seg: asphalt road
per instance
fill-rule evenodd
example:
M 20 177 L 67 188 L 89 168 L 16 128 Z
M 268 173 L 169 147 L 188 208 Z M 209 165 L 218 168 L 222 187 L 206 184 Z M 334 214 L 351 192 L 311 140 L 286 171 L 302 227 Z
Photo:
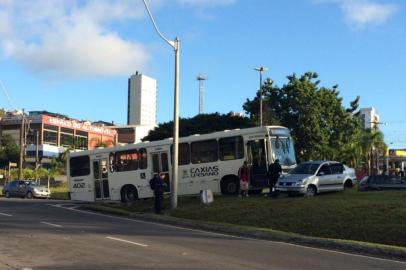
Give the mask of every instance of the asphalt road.
M 208 269 L 265 269 L 269 270 L 280 269 L 326 269 L 330 270 L 355 269 L 406 269 L 406 263 L 305 247 L 283 243 L 241 238 L 128 219 L 80 211 L 75 209 L 75 205 L 65 201 L 14 199 L 0 198 L 0 269 L 51 269 L 55 270 L 66 269 L 117 269 L 185 269 L 189 270 Z

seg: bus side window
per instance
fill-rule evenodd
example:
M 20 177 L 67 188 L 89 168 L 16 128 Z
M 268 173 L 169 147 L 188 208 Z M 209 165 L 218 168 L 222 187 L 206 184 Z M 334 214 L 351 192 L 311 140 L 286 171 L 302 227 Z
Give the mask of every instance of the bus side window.
M 147 169 L 147 150 L 144 148 L 140 148 L 138 152 L 139 154 L 139 169 Z
M 229 160 L 240 159 L 244 157 L 243 144 L 243 138 L 241 136 L 237 136 L 233 137 L 219 138 L 219 154 L 220 160 L 224 161 L 225 160 Z
M 209 140 L 193 142 L 191 144 L 191 160 L 193 164 L 205 163 L 209 162 L 213 162 L 218 160 L 218 145 L 217 140 L 213 139 Z
M 181 165 L 186 165 L 190 163 L 190 150 L 189 143 L 180 143 L 179 146 L 179 155 L 178 164 Z M 173 163 L 173 143 L 171 146 L 171 163 Z
M 138 168 L 138 160 L 139 158 L 138 151 L 134 149 L 135 150 L 131 150 L 116 152 L 115 157 L 115 169 L 117 172 L 126 171 L 137 170 Z

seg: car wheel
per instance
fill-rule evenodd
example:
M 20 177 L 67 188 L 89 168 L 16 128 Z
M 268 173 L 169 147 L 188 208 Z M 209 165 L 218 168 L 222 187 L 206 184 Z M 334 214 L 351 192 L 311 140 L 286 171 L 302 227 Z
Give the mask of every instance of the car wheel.
M 315 186 L 311 185 L 309 185 L 306 190 L 305 196 L 308 197 L 312 197 L 316 195 L 317 191 Z
M 344 190 L 350 188 L 354 187 L 353 186 L 352 181 L 348 179 L 347 179 L 344 184 Z
M 6 198 L 10 198 L 11 196 L 10 192 L 8 191 L 7 190 L 5 194 Z
M 32 192 L 28 191 L 30 192 L 27 192 L 26 196 L 28 199 L 32 199 L 33 197 L 33 196 Z

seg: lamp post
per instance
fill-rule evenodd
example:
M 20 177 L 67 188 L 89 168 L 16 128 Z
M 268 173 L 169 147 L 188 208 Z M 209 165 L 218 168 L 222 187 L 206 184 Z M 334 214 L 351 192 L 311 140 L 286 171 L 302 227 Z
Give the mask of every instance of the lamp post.
M 262 89 L 262 73 L 266 72 L 269 69 L 265 67 L 259 67 L 253 69 L 257 71 L 258 71 L 260 75 L 260 83 L 259 87 L 260 99 L 260 126 L 262 126 L 263 122 L 263 114 L 262 97 L 263 96 Z
M 23 180 L 23 167 L 24 163 L 25 145 L 25 139 L 26 134 L 25 123 L 26 119 L 25 118 L 25 112 L 23 108 L 22 112 L 21 123 L 20 127 L 19 142 L 20 150 L 19 148 L 19 153 L 18 172 L 18 178 L 19 180 Z
M 179 69 L 179 54 L 180 42 L 177 36 L 174 41 L 169 40 L 164 36 L 160 32 L 150 11 L 148 6 L 146 0 L 142 0 L 144 4 L 155 30 L 160 38 L 162 39 L 174 49 L 175 55 L 175 67 L 174 90 L 174 104 L 173 127 L 173 151 L 172 174 L 171 197 L 171 208 L 173 209 L 177 208 L 177 200 L 178 178 L 178 156 L 179 124 Z

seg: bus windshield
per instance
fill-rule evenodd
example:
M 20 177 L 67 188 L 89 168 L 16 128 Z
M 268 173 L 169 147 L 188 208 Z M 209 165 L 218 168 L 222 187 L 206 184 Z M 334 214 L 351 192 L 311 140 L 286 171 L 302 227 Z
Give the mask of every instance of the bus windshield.
M 282 137 L 276 136 L 278 137 L 271 137 L 271 139 L 272 151 L 274 160 L 277 159 L 279 160 L 281 165 L 284 166 L 291 166 L 296 164 L 295 153 L 294 149 L 293 144 L 290 137 Z

